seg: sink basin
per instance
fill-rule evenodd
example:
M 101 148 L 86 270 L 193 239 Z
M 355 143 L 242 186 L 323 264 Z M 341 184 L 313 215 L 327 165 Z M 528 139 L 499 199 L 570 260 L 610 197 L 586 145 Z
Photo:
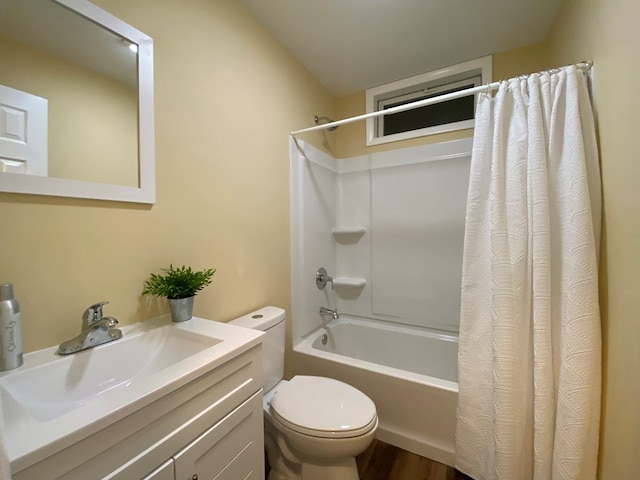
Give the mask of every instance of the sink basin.
M 64 357 L 55 361 L 26 370 L 22 373 L 9 377 L 0 385 L 0 393 L 4 410 L 4 428 L 10 431 L 18 419 L 25 420 L 24 416 L 31 416 L 38 421 L 46 421 L 68 412 L 114 389 L 129 388 L 136 382 L 173 365 L 222 341 L 221 339 L 196 334 L 167 325 L 124 337 L 120 340 Z
M 11 463 L 33 463 L 64 448 L 163 396 L 259 343 L 260 332 L 195 317 L 187 322 L 173 323 L 166 317 L 122 327 L 123 335 L 121 339 L 70 355 L 62 356 L 56 355 L 57 346 L 26 354 L 23 367 L 0 374 L 0 397 L 4 426 L 4 439 Z

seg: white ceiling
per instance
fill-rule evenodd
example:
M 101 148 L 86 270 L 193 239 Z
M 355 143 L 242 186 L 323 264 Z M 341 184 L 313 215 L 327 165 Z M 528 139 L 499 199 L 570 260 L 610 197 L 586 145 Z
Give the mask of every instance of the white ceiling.
M 349 94 L 368 88 L 490 54 L 540 42 L 546 38 L 556 12 L 559 0 L 239 0 L 330 92 L 337 96 Z

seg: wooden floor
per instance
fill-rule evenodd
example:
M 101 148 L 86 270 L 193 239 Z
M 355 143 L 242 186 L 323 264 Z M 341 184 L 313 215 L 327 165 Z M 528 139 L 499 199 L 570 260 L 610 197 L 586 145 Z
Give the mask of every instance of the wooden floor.
M 385 443 L 375 440 L 371 446 L 364 452 L 356 458 L 360 480 L 471 480 L 471 478 L 446 465 L 427 459 Z
M 448 466 L 417 455 L 374 439 L 370 447 L 360 455 L 356 459 L 360 480 L 474 480 L 469 477 Z M 268 478 L 270 468 L 265 453 L 265 478 Z

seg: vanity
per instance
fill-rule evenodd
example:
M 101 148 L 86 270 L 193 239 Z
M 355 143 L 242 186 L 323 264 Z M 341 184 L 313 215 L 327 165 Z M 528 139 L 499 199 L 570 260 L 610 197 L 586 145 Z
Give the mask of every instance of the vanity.
M 0 373 L 0 403 L 4 426 L 2 435 L 8 454 L 14 480 L 53 479 L 178 479 L 183 480 L 264 478 L 261 332 L 193 317 L 190 321 L 173 324 L 167 316 L 122 328 L 123 338 L 66 356 L 56 355 L 57 346 L 26 354 L 23 367 Z M 0 192 L 54 196 L 147 204 L 155 203 L 153 40 L 149 36 L 86 0 L 0 0 L 0 105 Z
M 159 318 L 124 327 L 121 339 L 67 356 L 56 355 L 56 346 L 27 354 L 23 367 L 0 374 L 0 395 L 4 425 L 4 440 L 11 464 L 13 480 L 52 479 L 140 479 L 151 480 L 264 479 L 261 332 L 195 317 L 186 322 L 172 323 L 168 315 Z
M 0 403 L 4 426 L 2 436 L 9 458 L 14 480 L 53 479 L 179 479 L 183 480 L 264 478 L 261 332 L 198 318 L 173 324 L 167 316 L 122 328 L 123 338 L 66 356 L 56 355 L 57 345 L 25 355 L 23 367 L 0 373 Z M 147 204 L 155 203 L 153 40 L 149 36 L 86 0 L 0 0 L 0 143 L 0 192 L 54 196 Z

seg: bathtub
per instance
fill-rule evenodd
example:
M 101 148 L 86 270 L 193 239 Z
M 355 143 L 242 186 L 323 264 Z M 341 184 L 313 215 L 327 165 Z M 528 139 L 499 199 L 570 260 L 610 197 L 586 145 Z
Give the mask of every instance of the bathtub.
M 455 430 L 458 387 L 457 382 L 457 336 L 432 333 L 416 327 L 404 326 L 360 318 L 342 316 L 315 331 L 295 345 L 293 351 L 293 367 L 296 374 L 327 376 L 349 383 L 365 393 L 375 402 L 379 418 L 378 439 L 423 456 L 454 467 L 455 459 Z

